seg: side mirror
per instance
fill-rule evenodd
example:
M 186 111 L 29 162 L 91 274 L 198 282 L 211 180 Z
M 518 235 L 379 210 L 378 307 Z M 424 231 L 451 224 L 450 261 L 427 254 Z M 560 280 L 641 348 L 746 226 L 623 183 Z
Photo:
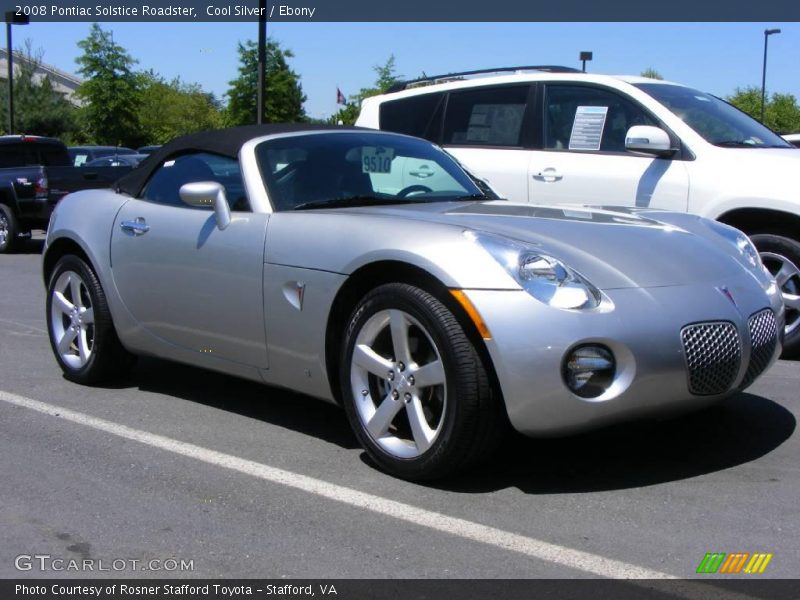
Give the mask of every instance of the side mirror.
M 226 197 L 224 188 L 219 182 L 206 181 L 201 182 L 194 182 L 185 184 L 180 187 L 179 194 L 181 200 L 189 206 L 198 207 L 213 207 L 218 228 L 222 230 L 226 229 L 231 222 L 231 216 L 230 207 Z
M 630 151 L 648 154 L 665 157 L 673 155 L 677 150 L 671 146 L 671 141 L 668 134 L 662 128 L 651 126 L 633 126 L 628 130 L 625 140 L 625 148 Z

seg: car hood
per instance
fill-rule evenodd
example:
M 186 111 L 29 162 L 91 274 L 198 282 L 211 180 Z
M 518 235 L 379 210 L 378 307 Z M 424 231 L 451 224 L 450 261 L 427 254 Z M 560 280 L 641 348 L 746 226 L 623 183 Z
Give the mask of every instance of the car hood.
M 744 267 L 737 257 L 733 245 L 704 224 L 704 219 L 691 215 L 620 207 L 544 206 L 495 201 L 463 203 L 429 203 L 348 209 L 356 212 L 441 223 L 469 230 L 494 234 L 535 246 L 543 252 L 561 260 L 603 289 L 688 285 L 700 282 L 715 282 L 742 276 Z

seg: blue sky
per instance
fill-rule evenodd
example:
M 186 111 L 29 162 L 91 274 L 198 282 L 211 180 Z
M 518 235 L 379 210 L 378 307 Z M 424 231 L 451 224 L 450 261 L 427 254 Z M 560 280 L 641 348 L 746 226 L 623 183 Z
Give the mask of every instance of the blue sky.
M 395 55 L 398 74 L 412 78 L 424 71 L 431 74 L 507 65 L 554 64 L 579 67 L 578 55 L 581 50 L 593 50 L 595 59 L 587 66 L 589 71 L 610 74 L 637 74 L 651 66 L 666 78 L 724 96 L 738 87 L 761 85 L 764 28 L 781 27 L 782 34 L 770 36 L 767 90 L 793 94 L 800 99 L 800 23 L 762 23 L 269 23 L 268 33 L 296 54 L 290 64 L 299 75 L 307 98 L 306 109 L 310 116 L 325 117 L 336 111 L 335 94 L 337 84 L 346 96 L 374 83 L 373 65 L 384 63 L 391 53 Z M 114 31 L 114 39 L 139 61 L 138 68 L 152 69 L 169 78 L 178 76 L 222 97 L 237 68 L 236 41 L 257 38 L 255 23 L 102 23 L 103 28 Z M 77 42 L 88 34 L 90 23 L 35 23 L 14 29 L 16 47 L 26 39 L 44 52 L 44 61 L 70 72 L 76 71 Z

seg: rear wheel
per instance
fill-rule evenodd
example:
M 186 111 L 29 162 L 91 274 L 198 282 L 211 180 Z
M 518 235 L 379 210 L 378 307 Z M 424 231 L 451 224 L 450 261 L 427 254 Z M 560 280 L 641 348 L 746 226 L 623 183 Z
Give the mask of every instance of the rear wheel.
M 391 474 L 410 480 L 432 479 L 452 474 L 467 468 L 490 453 L 501 434 L 505 423 L 501 417 L 501 406 L 492 389 L 484 367 L 473 345 L 452 313 L 436 297 L 421 289 L 405 284 L 389 284 L 378 287 L 363 298 L 351 316 L 344 339 L 343 359 L 340 375 L 344 404 L 350 423 L 365 450 L 380 467 Z
M 94 272 L 81 258 L 68 254 L 57 262 L 50 278 L 47 297 L 47 320 L 50 343 L 58 363 L 67 379 L 84 384 L 92 384 L 115 379 L 127 372 L 133 361 L 133 356 L 123 348 L 115 331 L 102 287 Z
M 756 234 L 751 237 L 765 265 L 775 278 L 782 295 L 785 308 L 786 323 L 785 328 L 784 355 L 795 355 L 800 353 L 800 243 L 787 237 L 771 234 Z
M 4 204 L 0 204 L 0 254 L 12 252 L 16 244 L 19 231 L 19 226 L 16 218 L 12 210 Z

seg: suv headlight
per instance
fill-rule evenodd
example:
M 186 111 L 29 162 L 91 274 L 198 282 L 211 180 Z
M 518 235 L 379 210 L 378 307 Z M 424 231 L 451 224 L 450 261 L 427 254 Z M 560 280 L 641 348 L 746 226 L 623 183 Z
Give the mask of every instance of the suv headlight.
M 499 236 L 466 230 L 465 235 L 486 250 L 512 277 L 520 286 L 536 299 L 552 307 L 562 309 L 596 309 L 602 301 L 602 293 L 584 277 L 557 259 L 532 246 Z

